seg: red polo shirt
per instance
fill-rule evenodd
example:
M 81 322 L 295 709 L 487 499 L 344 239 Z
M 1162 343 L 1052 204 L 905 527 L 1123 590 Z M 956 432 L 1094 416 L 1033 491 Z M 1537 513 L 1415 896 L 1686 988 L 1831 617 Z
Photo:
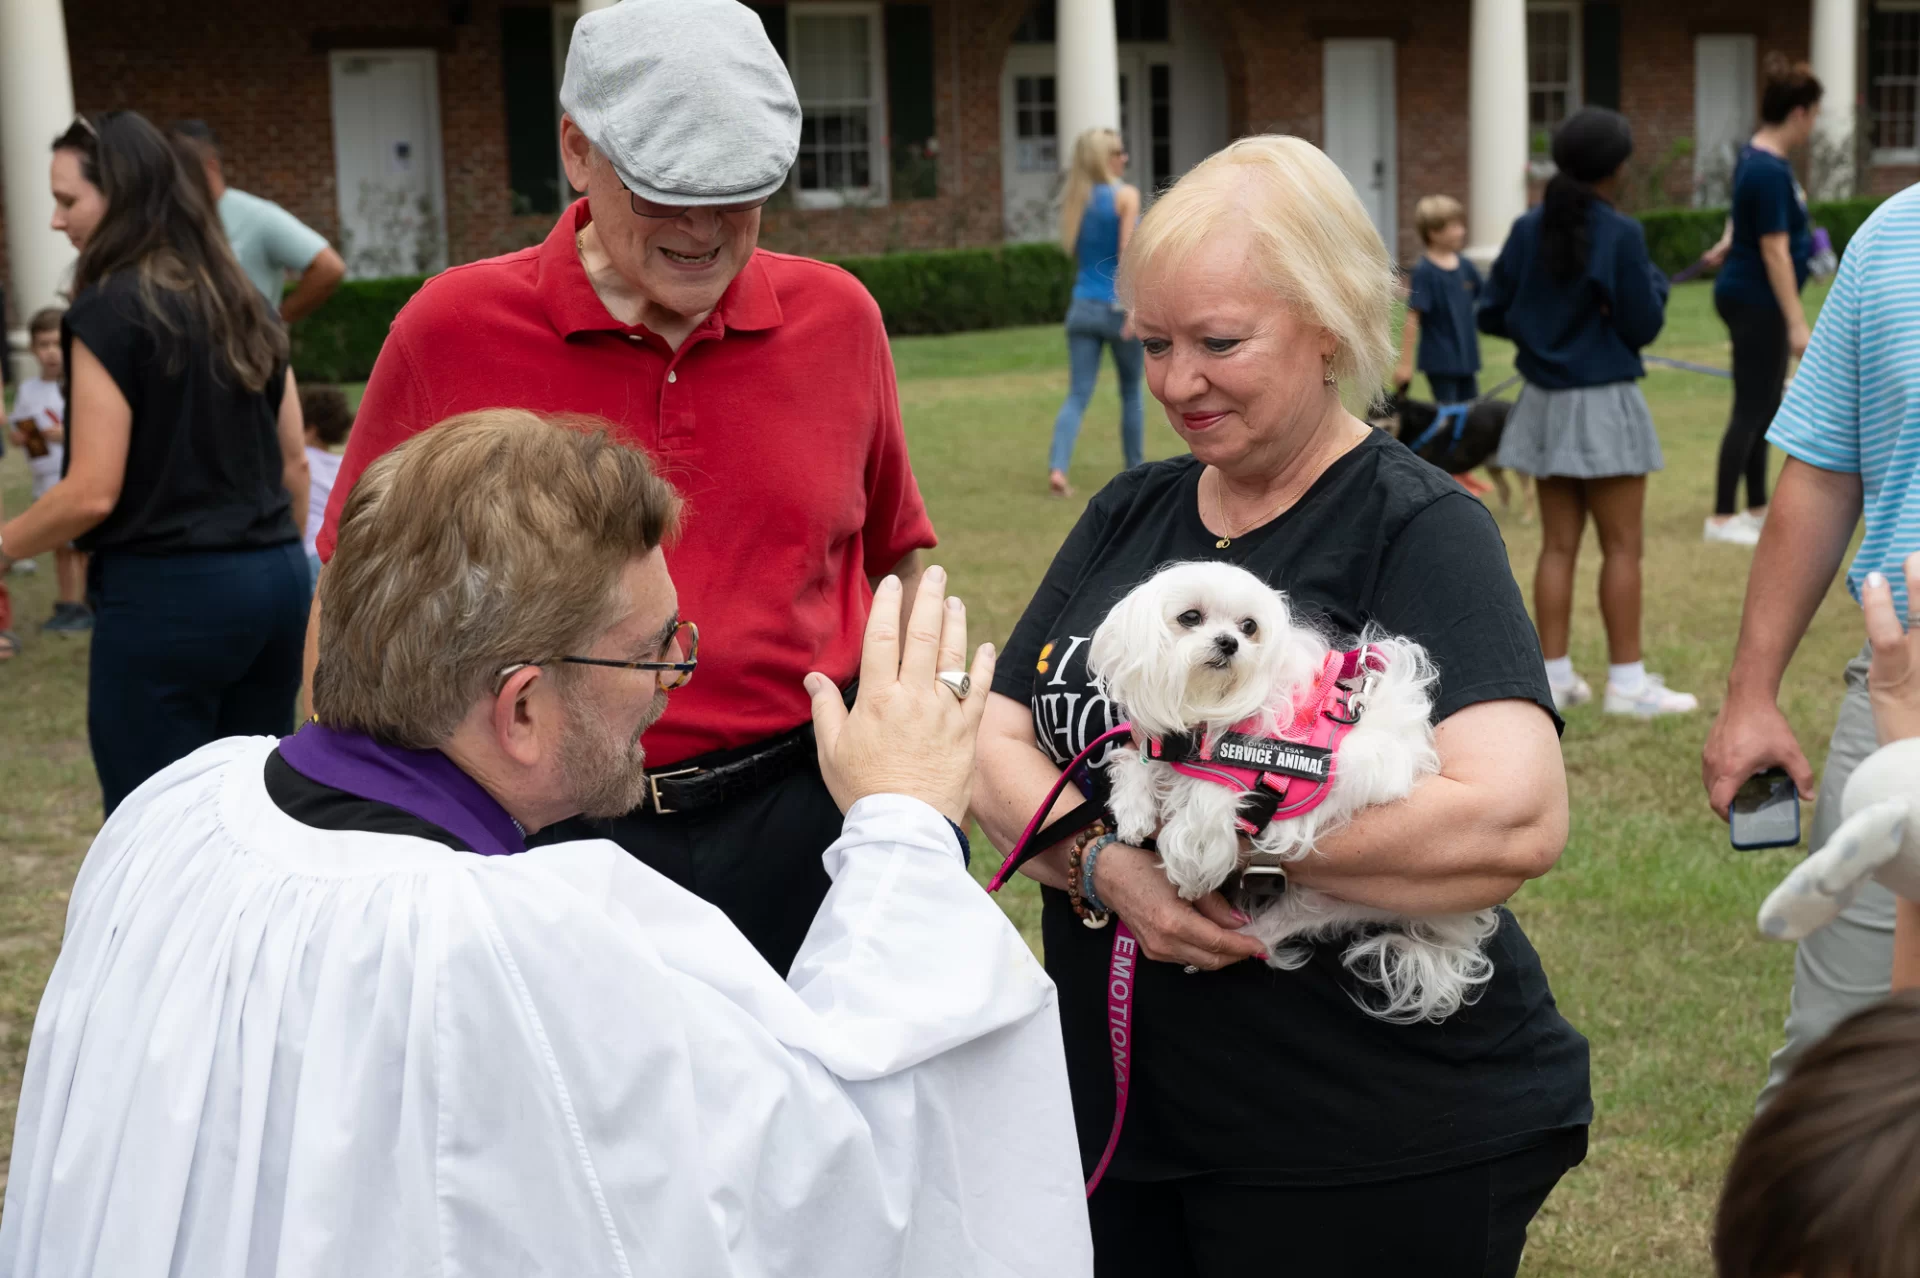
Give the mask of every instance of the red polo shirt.
M 331 558 L 339 515 L 352 485 L 372 460 L 412 435 L 458 413 L 500 406 L 605 417 L 647 452 L 687 501 L 683 533 L 667 553 L 683 616 L 701 626 L 700 670 L 646 739 L 650 765 L 669 765 L 700 753 L 757 742 L 791 729 L 809 718 L 803 675 L 817 669 L 844 683 L 854 675 L 871 595 L 867 582 L 936 540 L 909 465 L 889 348 L 877 306 L 859 282 L 836 266 L 758 250 L 705 321 L 674 352 L 651 330 L 615 321 L 592 289 L 576 252 L 576 234 L 591 218 L 583 199 L 567 211 L 543 244 L 511 255 L 453 268 L 429 281 L 398 315 L 372 372 L 319 536 L 319 555 Z

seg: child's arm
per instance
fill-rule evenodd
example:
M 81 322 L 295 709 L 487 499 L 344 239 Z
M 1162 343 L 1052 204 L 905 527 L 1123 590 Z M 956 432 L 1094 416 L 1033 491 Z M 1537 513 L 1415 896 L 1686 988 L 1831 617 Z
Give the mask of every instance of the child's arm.
M 1401 355 L 1392 375 L 1392 383 L 1396 389 L 1410 383 L 1413 377 L 1416 353 L 1419 341 L 1421 313 L 1409 307 L 1406 311 L 1403 327 Z

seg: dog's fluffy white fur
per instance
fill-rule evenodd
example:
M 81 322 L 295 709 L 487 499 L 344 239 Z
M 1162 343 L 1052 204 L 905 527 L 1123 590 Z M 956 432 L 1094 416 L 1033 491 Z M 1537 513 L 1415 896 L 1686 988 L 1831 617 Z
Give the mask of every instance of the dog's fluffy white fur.
M 1293 695 L 1306 696 L 1332 647 L 1326 637 L 1294 619 L 1286 597 L 1246 570 L 1219 562 L 1188 562 L 1167 566 L 1120 601 L 1097 629 L 1089 650 L 1089 667 L 1134 726 L 1137 740 L 1177 733 L 1222 732 L 1258 714 L 1269 729 L 1290 720 Z M 1350 935 L 1344 963 L 1381 995 L 1360 1005 L 1380 1019 L 1402 1023 L 1443 1019 L 1474 999 L 1493 971 L 1482 945 L 1498 926 L 1496 912 L 1414 917 L 1399 915 L 1291 884 L 1278 899 L 1243 897 L 1236 903 L 1253 918 L 1242 930 L 1266 943 L 1272 966 L 1290 971 L 1308 961 L 1307 943 Z M 1400 800 L 1439 766 L 1430 719 L 1435 672 L 1422 646 L 1402 638 L 1372 632 L 1362 637 L 1386 656 L 1356 724 L 1339 747 L 1329 793 L 1318 807 L 1298 817 L 1271 822 L 1253 841 L 1256 849 L 1297 861 L 1364 808 Z M 1166 874 L 1189 901 L 1222 886 L 1239 867 L 1238 793 L 1123 747 L 1115 751 L 1108 773 L 1118 837 L 1131 844 L 1155 834 Z

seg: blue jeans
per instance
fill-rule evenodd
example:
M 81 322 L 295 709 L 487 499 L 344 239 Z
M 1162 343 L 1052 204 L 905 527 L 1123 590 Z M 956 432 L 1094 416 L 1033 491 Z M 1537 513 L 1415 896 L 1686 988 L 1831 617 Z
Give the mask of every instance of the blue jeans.
M 95 614 L 89 673 L 88 733 L 107 815 L 149 778 L 211 741 L 234 735 L 285 735 L 292 730 L 295 698 L 299 688 L 310 585 L 304 548 L 298 541 L 261 549 L 148 556 L 109 551 L 94 555 L 90 572 Z
M 1118 375 L 1121 404 L 1121 438 L 1126 467 L 1131 468 L 1144 461 L 1144 423 L 1142 393 L 1143 349 L 1138 339 L 1120 337 L 1126 312 L 1110 303 L 1078 298 L 1071 303 L 1066 322 L 1070 367 L 1070 391 L 1056 418 L 1049 460 L 1049 470 L 1065 472 L 1070 464 L 1073 448 L 1097 379 L 1103 346 L 1111 346 Z

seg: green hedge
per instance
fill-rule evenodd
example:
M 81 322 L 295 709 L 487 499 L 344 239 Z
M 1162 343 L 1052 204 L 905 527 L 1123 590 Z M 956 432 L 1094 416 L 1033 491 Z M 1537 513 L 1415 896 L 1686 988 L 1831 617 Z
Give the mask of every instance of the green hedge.
M 408 276 L 344 281 L 320 309 L 292 327 L 292 365 L 301 381 L 332 382 L 362 382 L 368 377 L 394 317 L 424 282 L 425 276 Z
M 1055 245 L 1039 244 L 834 259 L 861 281 L 878 301 L 888 332 L 893 335 L 939 333 L 1054 322 L 1063 319 L 1071 297 L 1074 266 Z M 336 382 L 366 379 L 395 315 L 425 280 L 422 276 L 346 281 L 320 310 L 293 328 L 293 364 L 301 380 Z
M 1636 215 L 1646 230 L 1650 254 L 1656 266 L 1671 275 L 1688 266 L 1719 239 L 1728 213 L 1724 208 L 1655 210 Z M 1843 252 L 1848 241 L 1879 202 L 1878 197 L 1846 200 L 1814 202 L 1808 206 L 1812 224 L 1827 229 L 1837 252 Z
M 1062 321 L 1070 301 L 1075 272 L 1072 262 L 1053 244 L 1024 244 L 991 248 L 902 253 L 835 260 L 863 283 L 878 303 L 890 335 L 942 333 Z

